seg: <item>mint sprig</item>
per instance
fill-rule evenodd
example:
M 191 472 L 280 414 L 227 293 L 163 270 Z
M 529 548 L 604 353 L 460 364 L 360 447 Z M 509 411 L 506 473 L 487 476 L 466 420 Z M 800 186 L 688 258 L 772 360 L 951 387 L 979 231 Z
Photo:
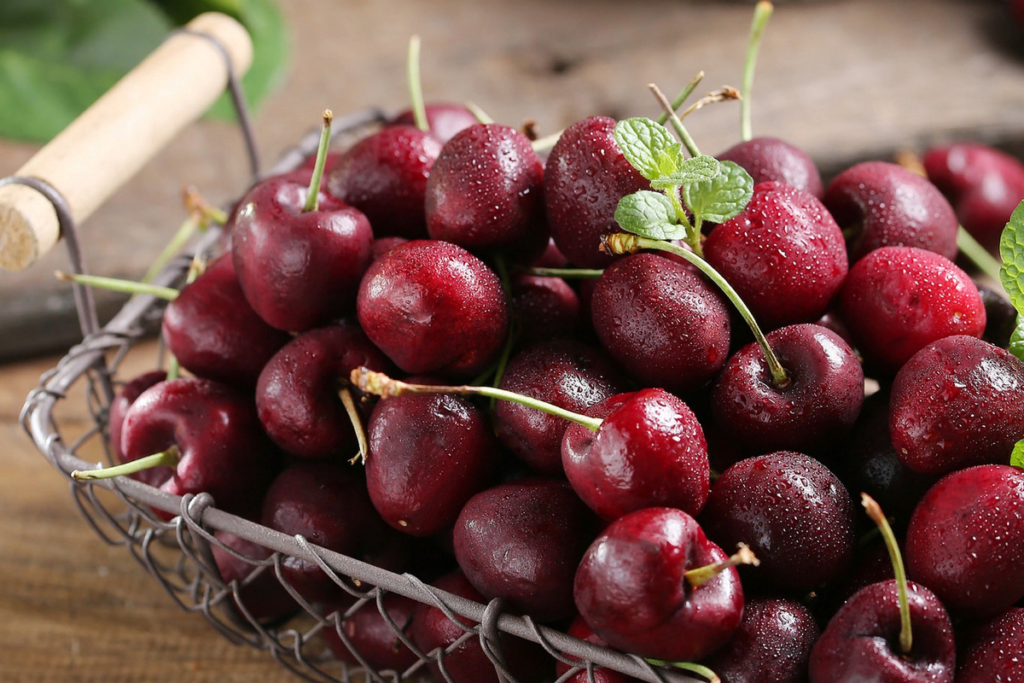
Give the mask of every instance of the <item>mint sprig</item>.
M 636 117 L 617 122 L 613 135 L 626 160 L 645 178 L 657 192 L 643 190 L 621 198 L 614 217 L 624 231 L 652 239 L 670 240 L 683 239 L 697 254 L 701 254 L 700 243 L 701 228 L 704 221 L 722 223 L 736 216 L 746 207 L 752 195 L 753 180 L 744 169 L 732 162 L 721 162 L 708 155 L 684 156 L 682 143 L 676 141 L 666 127 L 651 119 Z
M 1024 360 L 1024 200 L 1013 212 L 1001 235 L 999 248 L 1002 264 L 999 273 L 1001 283 L 1018 315 L 1016 325 L 1011 337 L 1008 349 L 1018 359 Z M 1011 454 L 1010 463 L 1013 467 L 1024 468 L 1024 439 L 1016 443 Z

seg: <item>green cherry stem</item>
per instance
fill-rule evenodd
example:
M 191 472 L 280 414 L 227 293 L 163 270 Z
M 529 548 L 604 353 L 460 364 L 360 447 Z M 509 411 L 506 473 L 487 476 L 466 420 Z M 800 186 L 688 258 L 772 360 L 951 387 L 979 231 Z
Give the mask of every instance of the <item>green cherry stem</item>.
M 689 97 L 704 77 L 704 72 L 700 70 L 672 101 L 670 105 L 672 111 L 677 110 Z M 667 122 L 669 114 L 666 110 L 655 120 L 663 125 Z
M 354 430 L 357 439 L 359 450 L 356 456 L 350 459 L 350 464 L 354 464 L 358 461 L 365 465 L 368 452 L 368 441 L 361 417 L 350 389 L 344 386 L 339 392 L 339 396 L 345 409 Z
M 60 271 L 55 271 L 55 275 L 58 279 L 105 290 L 133 294 L 151 295 L 157 298 L 172 301 L 178 297 L 179 293 L 175 288 L 157 286 L 152 284 L 101 276 L 70 274 Z
M 184 190 L 183 199 L 188 215 L 172 238 L 157 257 L 143 276 L 140 281 L 148 284 L 184 247 L 196 231 L 204 231 L 212 223 L 224 225 L 229 217 L 224 211 L 208 204 L 194 187 L 188 187 Z
M 518 333 L 514 314 L 510 323 L 506 340 L 497 364 L 492 383 L 493 388 L 499 386 L 512 352 Z M 509 312 L 513 311 L 513 301 L 511 280 L 506 262 L 500 254 L 496 254 L 494 258 L 495 265 L 505 296 Z M 496 400 L 492 397 L 489 407 L 493 410 Z
M 584 426 L 593 431 L 597 431 L 603 420 L 571 412 L 555 405 L 530 397 L 492 387 L 460 385 L 456 386 L 411 384 L 392 379 L 385 374 L 361 367 L 352 371 L 350 379 L 351 383 L 362 391 L 386 398 L 411 394 L 439 394 L 476 395 L 510 401 L 554 415 Z
M 550 150 L 555 144 L 561 136 L 563 131 L 557 131 L 559 132 L 543 137 L 539 138 L 531 143 L 533 150 L 538 153 L 544 152 Z
M 884 540 L 891 559 L 898 588 L 900 614 L 901 618 L 900 646 L 904 655 L 910 654 L 912 646 L 912 640 L 911 619 L 907 595 L 907 578 L 899 547 L 892 529 L 877 502 L 866 493 L 861 493 L 862 503 L 868 515 L 880 530 Z
M 685 240 L 687 244 L 703 262 L 704 258 L 700 240 L 701 232 L 701 223 L 700 216 L 696 216 L 696 222 L 692 225 L 679 197 L 679 186 L 671 186 L 664 191 L 673 206 L 676 217 L 679 222 L 686 230 L 686 236 Z
M 721 102 L 737 100 L 743 100 L 739 91 L 733 87 L 729 86 L 723 86 L 723 88 L 709 93 L 695 102 L 682 112 L 677 115 L 682 119 L 707 105 Z
M 653 659 L 647 659 L 646 661 L 656 666 L 669 666 L 694 673 L 704 678 L 708 679 L 709 683 L 721 683 L 720 677 L 713 671 L 707 667 L 702 665 L 688 662 L 670 662 Z
M 323 111 L 323 124 L 314 167 L 302 213 L 315 212 L 318 208 L 321 182 L 325 168 L 331 137 L 331 129 L 333 118 L 333 113 L 329 108 Z
M 494 119 L 487 114 L 479 105 L 471 101 L 468 101 L 463 104 L 477 120 L 480 123 L 485 125 L 494 123 Z
M 701 154 L 694 140 L 685 127 L 681 120 L 676 114 L 674 109 L 664 94 L 656 84 L 650 83 L 648 86 L 667 114 L 674 129 L 685 147 L 693 157 L 701 156 Z
M 741 137 L 744 142 L 753 138 L 752 130 L 750 104 L 751 100 L 750 95 L 752 88 L 757 58 L 764 30 L 773 12 L 773 4 L 767 0 L 761 0 L 755 7 L 748 44 L 747 54 L 743 74 L 741 108 Z
M 1001 263 L 973 237 L 963 226 L 959 226 L 957 234 L 957 244 L 959 251 L 984 273 L 996 282 L 1001 283 L 1000 274 Z
M 740 543 L 737 552 L 725 560 L 684 572 L 684 577 L 691 587 L 696 588 L 711 580 L 727 569 L 741 565 L 759 566 L 760 562 L 753 552 L 746 544 Z
M 540 268 L 539 267 L 522 269 L 522 273 L 526 275 L 542 277 L 558 277 L 572 279 L 595 279 L 601 277 L 604 269 L 561 268 Z
M 412 111 L 416 127 L 423 132 L 429 132 L 429 126 L 423 97 L 420 73 L 420 39 L 419 35 L 412 35 L 409 41 L 407 57 L 407 78 Z
M 704 260 L 694 253 L 669 242 L 641 237 L 633 234 L 620 232 L 605 236 L 602 242 L 602 249 L 611 254 L 631 254 L 644 249 L 665 251 L 681 257 L 694 265 L 714 282 L 736 308 L 753 333 L 765 356 L 774 386 L 779 389 L 784 389 L 791 384 L 791 379 L 772 350 L 750 310 L 723 276 Z
M 173 445 L 165 451 L 115 466 L 90 470 L 74 470 L 70 476 L 77 481 L 84 481 L 105 479 L 129 475 L 156 467 L 164 466 L 175 468 L 181 459 L 181 454 L 177 446 Z

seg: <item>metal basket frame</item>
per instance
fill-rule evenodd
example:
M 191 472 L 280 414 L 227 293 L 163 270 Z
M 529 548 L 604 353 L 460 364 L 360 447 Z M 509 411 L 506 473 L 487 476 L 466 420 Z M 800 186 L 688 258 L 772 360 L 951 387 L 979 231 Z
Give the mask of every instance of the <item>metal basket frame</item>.
M 68 479 L 71 496 L 83 517 L 106 544 L 124 547 L 185 611 L 198 612 L 229 641 L 265 650 L 287 669 L 306 681 L 406 681 L 431 676 L 427 664 L 436 663 L 444 680 L 454 683 L 444 664 L 444 656 L 469 639 L 477 637 L 500 682 L 516 683 L 504 659 L 499 636 L 500 631 L 539 644 L 554 658 L 571 666 L 555 683 L 562 683 L 581 671 L 594 683 L 594 667 L 606 667 L 651 683 L 700 683 L 697 679 L 663 667 L 655 667 L 643 658 L 596 646 L 534 622 L 531 618 L 504 614 L 498 598 L 485 605 L 430 587 L 411 574 L 399 575 L 221 511 L 209 494 L 175 496 L 127 477 L 90 482 L 75 482 L 69 473 L 92 466 L 75 454 L 84 444 L 100 439 L 109 461 L 108 411 L 115 396 L 117 368 L 133 346 L 159 321 L 165 303 L 149 295 L 135 295 L 104 328 L 99 326 L 95 303 L 88 288 L 74 285 L 76 306 L 84 337 L 55 367 L 42 375 L 39 386 L 29 394 L 20 415 L 21 425 L 47 460 Z M 341 628 L 342 622 L 370 601 L 419 661 L 403 672 L 373 670 Z M 465 632 L 445 650 L 422 653 L 383 607 L 383 598 L 389 591 L 438 608 Z M 315 563 L 356 601 L 346 611 L 328 614 L 303 599 L 282 575 L 282 562 L 287 556 Z M 240 588 L 268 570 L 273 573 L 306 614 L 277 626 L 253 619 L 239 595 Z M 311 131 L 266 174 L 260 174 L 248 109 L 228 59 L 230 88 L 255 179 L 291 170 L 316 150 L 320 131 Z M 35 178 L 0 178 L 0 184 L 19 183 L 38 190 L 54 205 L 74 272 L 87 272 L 75 223 L 59 191 Z M 93 425 L 70 443 L 62 434 L 54 409 L 74 388 L 83 388 Z M 222 231 L 214 225 L 154 278 L 154 285 L 180 286 L 195 254 L 205 254 L 215 247 Z M 382 111 L 369 108 L 335 120 L 335 136 L 351 136 L 385 120 Z M 224 583 L 214 561 L 211 544 L 253 567 L 247 579 Z M 319 631 L 332 627 L 362 667 L 348 666 L 325 653 Z M 227 532 L 274 552 L 265 560 L 245 556 L 215 539 L 214 531 Z M 168 522 L 156 516 L 155 509 L 175 516 Z

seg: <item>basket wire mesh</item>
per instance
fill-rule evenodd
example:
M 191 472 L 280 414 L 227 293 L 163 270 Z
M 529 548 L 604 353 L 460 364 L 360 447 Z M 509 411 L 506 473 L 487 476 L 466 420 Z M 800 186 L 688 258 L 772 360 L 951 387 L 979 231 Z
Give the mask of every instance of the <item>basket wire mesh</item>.
M 445 656 L 475 638 L 494 668 L 497 681 L 517 682 L 504 656 L 500 632 L 537 643 L 554 659 L 571 666 L 555 683 L 565 682 L 583 670 L 591 683 L 595 683 L 595 668 L 606 667 L 651 683 L 691 683 L 699 680 L 650 663 L 640 657 L 603 648 L 534 622 L 531 618 L 504 614 L 498 598 L 484 605 L 432 587 L 411 574 L 396 574 L 218 510 L 210 494 L 174 496 L 127 477 L 79 483 L 69 473 L 92 466 L 77 453 L 100 446 L 111 461 L 107 422 L 116 387 L 116 371 L 133 346 L 158 324 L 164 303 L 148 295 L 135 295 L 106 326 L 100 327 L 90 290 L 75 284 L 75 298 L 84 339 L 40 379 L 39 386 L 29 394 L 20 415 L 21 425 L 51 464 L 67 477 L 73 503 L 104 543 L 125 548 L 183 610 L 199 613 L 230 642 L 263 650 L 302 680 L 395 682 L 432 678 L 431 664 L 447 683 L 457 683 L 445 666 Z M 404 671 L 374 670 L 342 627 L 345 620 L 372 602 L 399 641 L 415 655 L 417 661 Z M 437 608 L 464 632 L 446 648 L 423 653 L 384 607 L 384 599 L 390 592 Z M 287 557 L 313 562 L 352 598 L 351 607 L 330 613 L 304 599 L 286 579 L 281 564 Z M 240 591 L 270 571 L 300 608 L 296 616 L 268 623 L 256 618 L 247 607 Z M 86 272 L 76 226 L 60 193 L 38 178 L 0 178 L 0 184 L 19 183 L 35 188 L 54 204 L 75 273 Z M 211 253 L 220 239 L 220 230 L 213 226 L 154 278 L 155 285 L 180 286 L 195 254 Z M 92 424 L 80 435 L 72 436 L 55 417 L 55 409 L 72 389 L 83 388 Z M 335 135 L 352 137 L 385 120 L 382 111 L 369 108 L 335 120 Z M 261 177 L 248 111 L 233 73 L 228 79 L 255 178 Z M 312 130 L 265 175 L 271 175 L 295 168 L 316 149 L 320 132 Z M 247 577 L 226 583 L 217 569 L 212 546 L 252 567 Z M 272 552 L 266 559 L 249 556 L 227 545 L 213 534 L 227 532 Z M 348 665 L 331 655 L 320 632 L 331 628 L 358 664 Z M 168 522 L 154 511 L 174 515 Z

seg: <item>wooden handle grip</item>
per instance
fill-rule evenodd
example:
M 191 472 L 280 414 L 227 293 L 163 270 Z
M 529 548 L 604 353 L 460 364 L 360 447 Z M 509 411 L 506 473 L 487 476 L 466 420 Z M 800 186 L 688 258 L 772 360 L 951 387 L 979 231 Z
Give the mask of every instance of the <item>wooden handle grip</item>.
M 201 116 L 224 90 L 228 81 L 228 68 L 222 52 L 206 37 L 177 32 L 168 39 L 15 173 L 45 180 L 63 195 L 77 224 L 86 219 L 184 127 Z M 0 187 L 0 268 L 22 270 L 51 249 L 60 237 L 56 213 L 47 199 L 31 188 L 13 184 Z M 246 30 L 235 20 L 223 14 L 209 13 L 198 16 L 187 25 L 190 30 L 211 36 L 224 46 L 239 77 L 247 71 L 252 61 L 252 43 Z

